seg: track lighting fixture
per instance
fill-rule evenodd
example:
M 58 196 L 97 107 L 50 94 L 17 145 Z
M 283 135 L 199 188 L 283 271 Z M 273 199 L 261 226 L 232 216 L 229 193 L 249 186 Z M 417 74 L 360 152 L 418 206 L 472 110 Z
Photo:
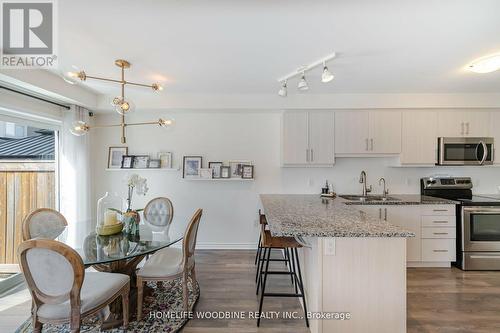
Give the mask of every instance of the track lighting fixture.
M 287 95 L 287 81 L 284 81 L 278 93 L 278 95 L 282 97 L 286 97 Z
M 323 70 L 321 76 L 321 81 L 324 83 L 330 82 L 334 79 L 334 75 L 329 70 L 326 64 L 327 62 L 333 60 L 336 56 L 335 52 L 319 60 L 307 65 L 302 66 L 295 71 L 288 74 L 278 79 L 281 85 L 278 95 L 282 97 L 287 97 L 287 84 L 288 80 L 296 77 L 300 77 L 297 86 L 298 90 L 303 91 L 308 91 L 309 87 L 305 77 L 305 73 L 312 70 L 317 67 L 321 65 L 323 66 Z
M 302 91 L 305 91 L 309 89 L 305 76 L 305 72 L 303 72 L 301 78 L 298 83 L 297 88 Z

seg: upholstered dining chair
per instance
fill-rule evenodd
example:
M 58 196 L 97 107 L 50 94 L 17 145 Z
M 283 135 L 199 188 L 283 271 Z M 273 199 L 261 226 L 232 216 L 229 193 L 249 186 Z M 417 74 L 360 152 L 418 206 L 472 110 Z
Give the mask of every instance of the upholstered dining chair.
M 64 231 L 67 225 L 67 222 L 65 218 L 62 214 L 55 210 L 47 208 L 41 208 L 31 212 L 23 221 L 22 226 L 22 230 L 23 240 L 27 240 L 37 238 L 50 239 L 54 240 Z
M 60 324 L 69 323 L 71 332 L 80 332 L 81 319 L 93 315 L 97 315 L 102 309 L 121 296 L 123 312 L 123 326 L 128 327 L 128 301 L 130 286 L 130 277 L 123 274 L 99 272 L 85 272 L 83 261 L 76 251 L 64 244 L 53 240 L 43 239 L 33 239 L 20 244 L 18 248 L 18 258 L 30 292 L 33 300 L 32 315 L 33 332 L 41 332 L 44 323 Z
M 143 215 L 145 220 L 150 224 L 156 227 L 167 227 L 171 224 L 173 217 L 174 212 L 172 202 L 168 198 L 162 197 L 158 197 L 153 199 L 148 202 L 144 209 Z
M 182 248 L 178 248 L 168 247 L 158 251 L 149 258 L 141 269 L 137 273 L 137 286 L 138 290 L 137 311 L 137 320 L 142 319 L 143 293 L 143 284 L 148 281 L 153 281 L 157 282 L 173 280 L 182 277 L 183 299 L 183 307 L 184 311 L 188 311 L 188 301 L 189 297 L 188 290 L 188 279 L 191 278 L 191 283 L 194 288 L 197 284 L 195 272 L 195 262 L 194 257 L 198 228 L 202 213 L 202 209 L 198 209 L 191 219 L 184 234 Z

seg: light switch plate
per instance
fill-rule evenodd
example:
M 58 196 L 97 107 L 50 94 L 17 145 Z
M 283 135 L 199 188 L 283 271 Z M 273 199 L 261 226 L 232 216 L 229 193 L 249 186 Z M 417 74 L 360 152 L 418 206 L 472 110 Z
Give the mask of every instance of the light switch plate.
M 330 256 L 334 256 L 336 254 L 335 239 L 333 238 L 329 238 L 331 239 L 326 239 L 324 242 L 324 255 Z

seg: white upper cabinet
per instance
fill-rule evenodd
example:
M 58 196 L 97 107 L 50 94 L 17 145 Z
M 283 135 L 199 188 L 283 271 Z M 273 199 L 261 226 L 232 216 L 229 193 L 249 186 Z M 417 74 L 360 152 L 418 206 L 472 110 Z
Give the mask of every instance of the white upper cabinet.
M 490 116 L 490 112 L 480 111 L 443 111 L 438 113 L 438 136 L 443 137 L 485 137 L 489 136 Z
M 401 112 L 393 111 L 339 111 L 335 113 L 335 150 L 336 154 L 358 155 L 365 154 L 397 154 L 401 152 Z
M 438 130 L 437 122 L 438 118 L 437 112 L 431 111 L 411 111 L 410 110 L 402 112 L 402 151 L 400 157 L 401 164 L 427 164 L 432 165 L 436 163 L 437 159 L 436 155 Z
M 401 112 L 389 111 L 376 111 L 372 112 L 369 112 L 369 131 L 370 149 L 371 153 L 388 154 L 399 154 L 401 151 Z
M 282 119 L 282 163 L 285 165 L 306 164 L 308 161 L 308 131 L 307 112 L 284 112 Z
M 324 166 L 333 165 L 334 161 L 334 116 L 333 112 L 323 111 L 288 111 L 283 113 L 282 124 L 282 162 L 283 166 Z
M 322 165 L 334 164 L 334 112 L 308 112 L 309 126 L 309 161 L 311 164 Z
M 368 152 L 369 148 L 368 130 L 369 131 L 368 111 L 335 111 L 335 154 L 363 154 Z

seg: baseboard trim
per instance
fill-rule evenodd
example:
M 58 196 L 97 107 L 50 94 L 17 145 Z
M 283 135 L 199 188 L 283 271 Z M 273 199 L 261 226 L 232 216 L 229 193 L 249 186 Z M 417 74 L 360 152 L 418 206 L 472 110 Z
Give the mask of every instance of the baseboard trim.
M 216 249 L 224 249 L 245 250 L 256 250 L 258 244 L 254 243 L 227 243 L 205 242 L 197 242 L 196 247 L 196 248 L 201 250 Z

